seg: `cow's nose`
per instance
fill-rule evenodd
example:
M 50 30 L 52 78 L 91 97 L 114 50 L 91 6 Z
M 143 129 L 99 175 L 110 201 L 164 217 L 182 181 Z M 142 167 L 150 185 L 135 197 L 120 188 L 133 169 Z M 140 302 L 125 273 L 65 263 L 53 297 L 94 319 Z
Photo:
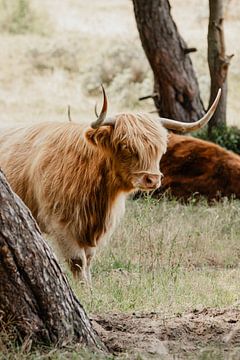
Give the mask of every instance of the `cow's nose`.
M 156 188 L 160 186 L 161 178 L 161 174 L 146 174 L 144 175 L 143 176 L 143 186 L 148 189 L 152 189 Z

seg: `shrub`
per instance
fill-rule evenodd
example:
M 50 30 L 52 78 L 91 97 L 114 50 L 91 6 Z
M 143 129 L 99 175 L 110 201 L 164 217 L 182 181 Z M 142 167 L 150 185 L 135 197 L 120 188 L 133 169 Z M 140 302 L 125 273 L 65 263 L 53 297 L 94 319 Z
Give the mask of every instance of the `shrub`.
M 0 0 L 0 30 L 4 32 L 8 32 L 14 34 L 20 34 L 32 32 L 35 33 L 39 33 L 43 34 L 45 32 L 42 30 L 47 28 L 45 23 L 43 27 L 43 24 L 41 20 L 42 16 L 41 16 L 34 11 L 30 5 L 30 0 Z
M 106 48 L 105 51 L 94 58 L 90 66 L 88 65 L 83 71 L 84 76 L 83 87 L 88 94 L 95 94 L 99 89 L 99 84 L 102 83 L 108 87 L 108 92 L 113 96 L 117 97 L 117 101 L 121 106 L 130 107 L 137 106 L 139 97 L 148 94 L 152 92 L 152 73 L 149 66 L 140 44 L 132 43 L 127 42 L 119 42 Z
M 240 154 L 240 129 L 234 126 L 226 127 L 228 126 L 221 126 L 223 127 L 219 127 L 212 129 L 212 133 L 211 136 L 208 135 L 207 128 L 204 128 L 194 134 L 195 137 L 199 138 L 204 140 L 211 141 L 223 147 L 236 153 Z

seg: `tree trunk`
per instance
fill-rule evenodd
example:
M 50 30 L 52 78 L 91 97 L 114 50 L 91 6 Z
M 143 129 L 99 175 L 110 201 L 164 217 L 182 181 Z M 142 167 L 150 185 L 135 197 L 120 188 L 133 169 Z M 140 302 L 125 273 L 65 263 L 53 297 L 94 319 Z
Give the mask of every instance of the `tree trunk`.
M 229 56 L 226 56 L 225 51 L 225 45 L 223 25 L 223 0 L 209 0 L 209 11 L 210 9 L 208 32 L 208 61 L 210 73 L 211 81 L 211 89 L 209 105 L 211 105 L 216 95 L 219 88 L 222 88 L 222 92 L 220 100 L 217 108 L 212 118 L 209 123 L 208 131 L 211 136 L 212 128 L 226 125 L 226 113 L 227 91 L 227 76 L 230 60 L 233 55 Z
M 104 349 L 104 346 L 94 331 L 84 310 L 73 293 L 66 278 L 62 272 L 53 253 L 42 237 L 39 229 L 30 212 L 17 195 L 12 192 L 1 170 L 0 171 L 0 320 L 0 327 L 6 328 L 10 324 L 16 332 L 19 339 L 30 338 L 35 342 L 39 342 L 47 344 L 53 344 L 61 346 L 70 342 L 78 342 L 94 348 Z
M 179 34 L 177 27 L 172 18 L 170 12 L 170 5 L 168 0 L 133 0 L 134 10 L 138 29 L 144 50 L 148 59 L 154 74 L 154 92 L 153 97 L 155 104 L 160 116 L 176 119 L 181 121 L 188 122 L 196 120 L 203 115 L 204 109 L 200 96 L 199 87 L 189 54 L 197 49 L 192 48 L 188 48 L 185 42 Z

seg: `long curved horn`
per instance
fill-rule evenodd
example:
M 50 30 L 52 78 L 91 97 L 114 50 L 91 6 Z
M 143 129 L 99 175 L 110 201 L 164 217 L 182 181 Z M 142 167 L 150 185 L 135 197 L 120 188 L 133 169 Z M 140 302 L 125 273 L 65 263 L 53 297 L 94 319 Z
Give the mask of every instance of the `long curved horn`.
M 183 133 L 186 132 L 191 132 L 197 130 L 201 128 L 208 123 L 211 118 L 213 115 L 217 107 L 221 94 L 221 89 L 219 88 L 217 95 L 212 105 L 205 115 L 199 120 L 195 122 L 191 123 L 185 123 L 165 118 L 159 118 L 159 119 L 164 127 L 170 130 L 176 130 Z
M 96 121 L 91 123 L 91 127 L 95 129 L 100 127 L 103 123 L 106 117 L 107 113 L 107 108 L 108 106 L 107 101 L 107 97 L 103 85 L 101 85 L 102 89 L 103 97 L 103 102 L 102 109 L 99 116 L 98 117 Z

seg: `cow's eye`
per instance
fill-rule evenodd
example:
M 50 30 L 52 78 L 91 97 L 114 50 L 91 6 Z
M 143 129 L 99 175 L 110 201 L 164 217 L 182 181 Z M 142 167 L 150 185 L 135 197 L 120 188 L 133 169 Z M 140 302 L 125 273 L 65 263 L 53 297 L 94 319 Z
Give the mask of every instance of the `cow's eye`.
M 136 153 L 132 153 L 132 158 L 136 161 L 140 160 L 139 159 L 139 155 L 136 151 Z
M 133 161 L 135 162 L 139 160 L 139 156 L 138 152 L 131 149 L 126 145 L 125 144 L 121 144 L 119 147 L 119 154 L 122 159 L 122 160 L 127 161 Z
M 123 144 L 121 144 L 120 147 L 121 151 L 126 151 L 127 149 L 127 145 Z
M 131 159 L 132 155 L 130 151 L 126 149 L 127 150 L 123 150 L 121 153 L 121 154 L 123 158 L 124 159 L 129 160 L 127 159 Z

